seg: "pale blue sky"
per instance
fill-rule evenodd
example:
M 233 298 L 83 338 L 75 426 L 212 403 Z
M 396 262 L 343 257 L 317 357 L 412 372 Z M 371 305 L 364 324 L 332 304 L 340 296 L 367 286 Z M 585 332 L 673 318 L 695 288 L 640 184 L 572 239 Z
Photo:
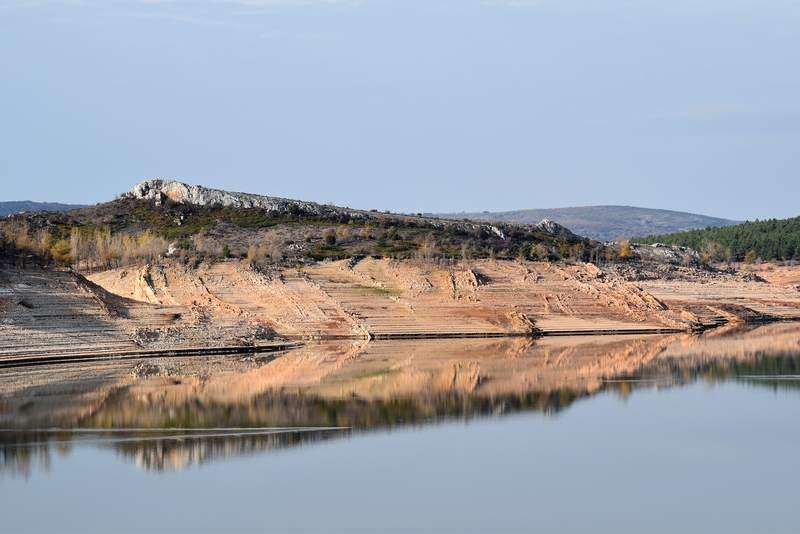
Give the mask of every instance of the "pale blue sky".
M 685 210 L 735 218 L 800 215 L 800 0 L 404 0 L 149 0 L 0 1 L 0 198 L 82 202 L 104 201 L 144 178 L 162 176 L 229 189 L 397 211 L 497 210 L 613 203 Z

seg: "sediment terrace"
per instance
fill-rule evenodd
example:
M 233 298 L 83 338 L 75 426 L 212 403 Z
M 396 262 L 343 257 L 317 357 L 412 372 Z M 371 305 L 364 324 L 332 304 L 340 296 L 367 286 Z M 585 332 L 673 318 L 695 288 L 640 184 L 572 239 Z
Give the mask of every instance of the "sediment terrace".
M 73 358 L 120 354 L 151 356 L 209 351 L 222 347 L 258 351 L 283 347 L 288 340 L 329 339 L 384 339 L 438 337 L 477 337 L 684 332 L 730 323 L 800 318 L 800 292 L 796 287 L 768 282 L 752 275 L 682 268 L 667 276 L 638 275 L 630 269 L 600 269 L 592 264 L 560 264 L 544 262 L 485 260 L 454 264 L 365 258 L 359 261 L 342 260 L 295 267 L 258 269 L 238 260 L 191 265 L 176 261 L 97 272 L 86 277 L 66 271 L 1 269 L 0 273 L 0 364 L 16 359 Z

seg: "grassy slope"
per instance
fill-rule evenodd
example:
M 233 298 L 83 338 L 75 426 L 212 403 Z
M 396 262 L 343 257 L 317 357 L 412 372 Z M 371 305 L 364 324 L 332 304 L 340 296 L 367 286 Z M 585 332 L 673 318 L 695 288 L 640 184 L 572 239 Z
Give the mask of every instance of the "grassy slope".
M 503 239 L 484 227 L 475 228 L 470 224 L 394 214 L 370 213 L 367 219 L 351 219 L 347 216 L 315 217 L 300 213 L 272 214 L 264 210 L 197 206 L 173 204 L 158 207 L 146 201 L 130 199 L 120 200 L 68 212 L 18 215 L 0 223 L 0 227 L 17 219 L 29 221 L 32 228 L 47 227 L 56 238 L 68 238 L 72 227 L 78 227 L 88 232 L 101 227 L 109 227 L 113 233 L 136 233 L 149 230 L 190 250 L 193 238 L 199 235 L 221 247 L 226 244 L 233 255 L 244 255 L 249 245 L 258 244 L 267 240 L 280 241 L 279 246 L 301 248 L 301 255 L 315 259 L 338 258 L 366 255 L 400 257 L 414 257 L 426 242 L 432 243 L 432 255 L 442 257 L 515 257 L 526 251 L 529 256 L 532 246 L 542 242 L 554 255 L 581 243 L 588 254 L 595 244 L 583 238 L 551 235 L 533 228 L 510 224 L 498 224 L 504 235 Z M 325 240 L 324 235 L 338 229 L 340 233 L 333 243 Z

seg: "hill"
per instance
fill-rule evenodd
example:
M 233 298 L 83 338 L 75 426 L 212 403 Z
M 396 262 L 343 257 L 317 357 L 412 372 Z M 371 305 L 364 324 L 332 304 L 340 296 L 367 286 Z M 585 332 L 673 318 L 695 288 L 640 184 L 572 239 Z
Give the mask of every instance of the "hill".
M 800 260 L 800 217 L 780 220 L 776 219 L 748 222 L 732 226 L 650 236 L 634 240 L 639 243 L 664 243 L 689 247 L 702 252 L 711 260 L 721 261 L 726 260 L 751 261 L 757 258 L 768 260 Z
M 797 318 L 800 295 L 794 287 L 767 283 L 752 274 L 701 268 L 687 262 L 638 261 L 642 255 L 627 244 L 608 246 L 580 237 L 551 221 L 530 225 L 473 222 L 369 211 L 259 195 L 223 191 L 166 180 L 149 180 L 113 201 L 64 213 L 36 212 L 0 218 L 0 366 L 98 358 L 222 351 L 227 354 L 286 347 L 275 339 L 392 339 L 690 332 L 730 323 Z M 464 383 L 474 385 L 479 369 L 470 367 Z M 536 261 L 563 258 L 593 261 Z
M 465 218 L 475 220 L 527 224 L 544 219 L 550 219 L 570 229 L 577 234 L 604 241 L 625 237 L 672 233 L 701 228 L 729 226 L 738 223 L 735 221 L 696 214 L 676 211 L 625 206 L 588 206 L 546 209 L 531 209 L 501 212 L 459 213 L 443 214 L 439 216 L 454 219 Z
M 567 256 L 587 260 L 600 254 L 601 245 L 576 235 L 550 220 L 534 225 L 499 223 L 492 224 L 369 211 L 259 195 L 224 191 L 168 180 L 144 181 L 114 201 L 63 213 L 25 213 L 0 221 L 0 232 L 5 236 L 6 248 L 36 251 L 39 257 L 50 256 L 58 263 L 70 263 L 79 268 L 106 267 L 167 254 L 187 257 L 247 257 L 255 261 L 299 261 L 352 258 L 367 256 L 400 258 L 457 259 L 534 257 L 543 259 Z
M 4 217 L 13 214 L 25 212 L 45 211 L 60 212 L 68 211 L 74 209 L 84 207 L 83 205 L 77 205 L 57 203 L 26 201 L 6 201 L 0 203 L 0 216 Z

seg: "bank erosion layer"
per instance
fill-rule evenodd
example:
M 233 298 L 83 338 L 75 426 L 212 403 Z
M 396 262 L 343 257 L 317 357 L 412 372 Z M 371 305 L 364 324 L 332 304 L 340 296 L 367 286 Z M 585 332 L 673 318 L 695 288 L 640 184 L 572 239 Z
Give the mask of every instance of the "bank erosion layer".
M 767 321 L 800 318 L 800 291 L 793 285 L 768 282 L 754 274 L 665 265 L 614 265 L 603 270 L 589 263 L 482 260 L 452 263 L 367 258 L 320 262 L 301 266 L 258 268 L 241 259 L 196 263 L 174 260 L 107 270 L 84 276 L 66 270 L 5 268 L 0 271 L 0 364 L 22 359 L 62 358 L 172 351 L 206 351 L 221 347 L 260 350 L 285 346 L 288 341 L 319 338 L 391 339 L 396 338 L 523 336 L 577 334 L 649 333 L 699 330 L 726 323 Z
M 226 192 L 171 180 L 147 180 L 113 201 L 65 213 L 20 214 L 0 220 L 0 366 L 65 359 L 219 352 L 276 350 L 306 339 L 380 339 L 690 332 L 732 322 L 754 322 L 793 318 L 800 316 L 800 290 L 784 281 L 794 278 L 770 272 L 770 281 L 757 273 L 703 268 L 696 252 L 677 247 L 636 246 L 626 242 L 601 243 L 579 236 L 548 219 L 533 225 L 446 220 L 418 215 L 383 213 L 245 193 Z

